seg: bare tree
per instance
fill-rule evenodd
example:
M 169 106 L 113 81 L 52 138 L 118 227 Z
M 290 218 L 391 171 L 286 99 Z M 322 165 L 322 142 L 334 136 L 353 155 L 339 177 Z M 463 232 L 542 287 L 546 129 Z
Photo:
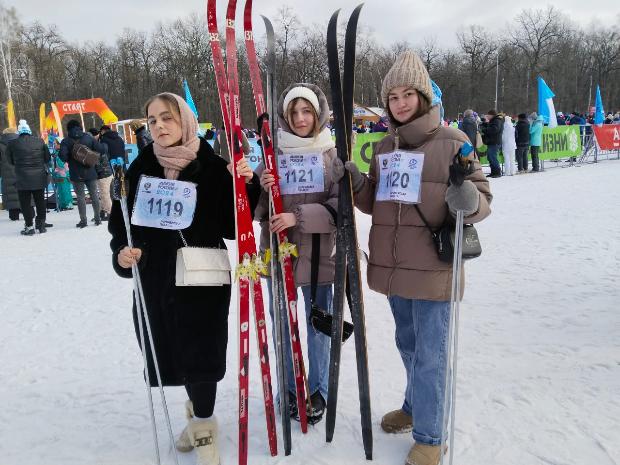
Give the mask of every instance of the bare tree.
M 21 25 L 18 20 L 15 8 L 7 8 L 0 2 L 0 66 L 2 66 L 3 77 L 7 91 L 7 96 L 8 100 L 12 100 L 13 77 L 13 61 L 12 52 L 16 45 L 13 39 L 20 31 Z

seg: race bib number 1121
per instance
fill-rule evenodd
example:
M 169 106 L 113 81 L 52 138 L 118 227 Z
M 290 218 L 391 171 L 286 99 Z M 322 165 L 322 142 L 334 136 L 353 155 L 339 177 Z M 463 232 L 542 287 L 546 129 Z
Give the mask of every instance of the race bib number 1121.
M 280 179 L 280 184 L 282 195 L 315 193 L 324 191 L 324 168 L 322 155 L 318 153 L 316 154 L 284 154 L 278 156 L 278 172 Z
M 184 229 L 190 226 L 193 220 L 197 200 L 196 189 L 196 184 L 184 181 L 169 180 L 142 175 L 140 179 L 135 199 L 131 222 L 132 224 L 163 229 L 177 230 Z
M 424 162 L 424 153 L 416 152 L 395 151 L 377 156 L 379 177 L 379 182 L 376 195 L 376 201 L 392 201 L 415 204 L 420 202 L 422 170 Z

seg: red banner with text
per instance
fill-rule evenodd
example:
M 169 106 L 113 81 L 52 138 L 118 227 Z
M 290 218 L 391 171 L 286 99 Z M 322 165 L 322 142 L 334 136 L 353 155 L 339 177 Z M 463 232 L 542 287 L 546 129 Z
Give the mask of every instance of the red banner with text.
M 594 130 L 596 138 L 598 145 L 601 150 L 620 150 L 620 125 L 615 124 L 611 125 L 605 125 L 598 127 L 594 125 Z

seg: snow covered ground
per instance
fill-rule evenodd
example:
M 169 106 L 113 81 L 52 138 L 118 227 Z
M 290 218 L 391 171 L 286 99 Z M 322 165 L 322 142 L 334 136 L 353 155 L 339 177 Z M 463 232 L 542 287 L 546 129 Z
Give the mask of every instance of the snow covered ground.
M 462 307 L 457 411 L 456 460 L 457 465 L 620 464 L 620 198 L 620 161 L 606 161 L 598 164 L 493 180 L 493 215 L 478 227 L 484 250 L 482 257 L 467 264 L 467 287 Z M 42 236 L 20 237 L 21 224 L 9 222 L 7 212 L 0 212 L 0 400 L 0 465 L 143 465 L 155 463 L 140 357 L 130 317 L 131 281 L 117 278 L 111 268 L 106 227 L 76 230 L 77 210 L 47 216 L 55 226 Z M 317 425 L 304 437 L 293 423 L 293 455 L 271 458 L 268 453 L 257 360 L 251 362 L 250 436 L 250 464 L 365 464 L 360 431 L 353 341 L 344 345 L 339 408 L 334 442 L 324 443 L 324 422 Z M 405 373 L 393 341 L 393 321 L 385 298 L 365 288 L 374 437 L 374 464 L 401 465 L 412 443 L 410 436 L 388 436 L 379 429 L 381 415 L 401 404 Z M 236 404 L 237 400 L 235 315 L 232 311 L 228 373 L 220 385 L 216 410 L 221 426 L 222 465 L 237 464 Z M 183 428 L 183 388 L 166 388 L 175 434 Z M 161 436 L 163 464 L 174 463 L 159 407 L 158 424 Z M 360 239 L 365 249 L 371 219 L 359 214 Z M 181 455 L 181 464 L 193 464 L 192 453 Z M 153 389 L 153 397 L 159 406 L 159 393 Z

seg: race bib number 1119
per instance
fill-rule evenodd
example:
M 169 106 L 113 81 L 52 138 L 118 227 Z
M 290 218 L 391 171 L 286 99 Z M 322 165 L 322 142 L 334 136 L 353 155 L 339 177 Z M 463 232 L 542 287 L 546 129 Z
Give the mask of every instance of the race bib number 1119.
M 184 229 L 190 226 L 193 220 L 197 199 L 195 183 L 183 181 L 169 180 L 142 175 L 140 179 L 135 199 L 131 222 L 132 224 L 163 229 L 177 230 Z
M 422 171 L 424 160 L 424 153 L 416 152 L 395 151 L 377 156 L 379 177 L 379 183 L 376 196 L 376 201 L 392 201 L 415 204 L 420 202 Z

